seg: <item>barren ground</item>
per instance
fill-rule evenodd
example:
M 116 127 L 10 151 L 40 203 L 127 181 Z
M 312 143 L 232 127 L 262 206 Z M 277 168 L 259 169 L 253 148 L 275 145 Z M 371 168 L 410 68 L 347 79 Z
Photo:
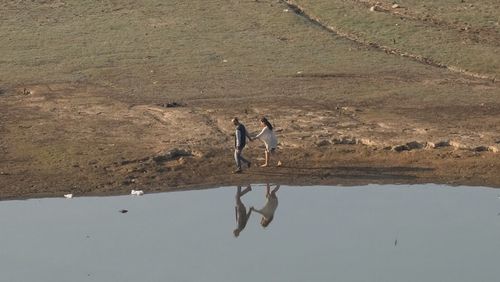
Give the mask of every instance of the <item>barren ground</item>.
M 132 188 L 152 192 L 202 188 L 260 182 L 278 182 L 284 184 L 309 184 L 353 185 L 373 183 L 438 183 L 500 187 L 498 144 L 500 140 L 500 85 L 492 76 L 497 65 L 484 67 L 484 76 L 459 72 L 396 54 L 332 33 L 291 10 L 285 2 L 205 1 L 203 5 L 172 1 L 167 5 L 151 0 L 142 5 L 108 1 L 88 7 L 78 1 L 11 1 L 1 4 L 1 52 L 6 55 L 0 59 L 0 199 L 54 196 L 70 193 L 77 195 L 104 195 L 129 193 Z M 263 145 L 257 140 L 243 151 L 255 164 L 242 174 L 233 175 L 233 128 L 229 120 L 238 116 L 250 132 L 257 133 L 260 129 L 258 118 L 266 115 L 275 126 L 279 140 L 279 158 L 283 163 L 282 167 L 261 168 Z M 488 29 L 487 45 L 499 46 L 496 33 Z M 474 73 L 481 73 L 482 68 L 475 66 Z M 22 16 L 26 21 L 15 22 Z M 492 65 L 499 57 L 492 57 Z

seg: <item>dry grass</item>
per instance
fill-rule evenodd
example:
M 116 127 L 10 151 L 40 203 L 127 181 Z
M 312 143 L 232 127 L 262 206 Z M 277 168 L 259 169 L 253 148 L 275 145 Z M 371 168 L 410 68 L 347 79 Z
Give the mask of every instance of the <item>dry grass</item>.
M 393 1 L 349 0 L 318 1 L 306 0 L 293 0 L 288 2 L 301 6 L 306 13 L 318 18 L 325 24 L 342 33 L 350 34 L 366 44 L 373 43 L 413 55 L 426 58 L 438 64 L 447 66 L 451 69 L 487 77 L 492 79 L 500 76 L 500 14 L 498 1 L 453 1 L 449 0 L 433 1 L 400 1 L 397 8 L 392 8 Z M 368 9 L 374 6 L 378 7 L 375 12 Z
M 290 11 L 286 12 L 287 5 L 273 1 L 162 1 L 158 0 L 140 1 L 67 1 L 9 1 L 0 3 L 0 41 L 0 86 L 4 88 L 29 84 L 59 82 L 76 82 L 98 84 L 129 99 L 160 101 L 168 99 L 202 100 L 224 98 L 263 97 L 295 97 L 307 99 L 345 100 L 406 99 L 417 93 L 420 101 L 433 101 L 453 92 L 454 100 L 469 99 L 471 95 L 485 96 L 480 92 L 451 85 L 431 85 L 425 83 L 437 77 L 454 81 L 457 77 L 444 70 L 430 67 L 359 45 L 331 34 Z M 416 32 L 420 28 L 403 21 L 397 29 L 392 22 L 400 20 L 387 15 L 368 13 L 366 9 L 344 1 L 313 1 L 300 1 L 314 12 L 334 23 L 345 26 L 367 36 L 367 40 L 391 40 L 398 29 L 398 47 L 417 46 L 411 42 L 422 42 L 437 47 L 428 50 L 440 60 L 442 56 L 453 58 L 455 53 L 475 70 L 495 72 L 499 69 L 492 65 L 499 58 L 484 50 L 493 46 L 476 46 L 485 60 L 475 61 L 475 53 L 465 56 L 460 51 L 443 46 L 433 40 L 423 40 Z M 295 78 L 299 71 L 306 77 Z M 400 40 L 411 36 L 413 41 Z

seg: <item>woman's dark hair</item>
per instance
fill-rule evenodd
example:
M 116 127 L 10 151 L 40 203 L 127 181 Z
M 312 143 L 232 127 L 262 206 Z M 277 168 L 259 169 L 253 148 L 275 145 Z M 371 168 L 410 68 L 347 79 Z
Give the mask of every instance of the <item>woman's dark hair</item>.
M 273 130 L 273 126 L 271 124 L 267 119 L 268 118 L 263 117 L 259 120 L 266 125 L 270 130 Z
M 273 221 L 274 216 L 272 216 L 268 219 L 264 218 L 262 218 L 261 222 L 261 226 L 265 228 Z

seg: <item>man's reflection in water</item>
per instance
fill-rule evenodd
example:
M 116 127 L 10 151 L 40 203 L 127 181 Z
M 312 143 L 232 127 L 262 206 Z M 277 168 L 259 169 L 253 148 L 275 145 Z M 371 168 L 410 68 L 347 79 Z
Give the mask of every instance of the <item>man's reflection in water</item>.
M 241 202 L 241 197 L 252 190 L 251 186 L 249 185 L 242 191 L 241 185 L 237 187 L 236 200 L 236 204 L 235 208 L 236 216 L 237 228 L 233 230 L 234 237 L 238 237 L 240 233 L 245 227 L 247 223 L 252 211 L 250 209 L 247 214 L 246 208 L 242 201 Z
M 271 188 L 269 183 L 266 186 L 266 202 L 263 208 L 259 209 L 256 209 L 252 206 L 249 211 L 254 211 L 261 214 L 262 216 L 260 224 L 265 228 L 270 224 L 274 217 L 274 214 L 277 208 L 278 204 L 278 199 L 276 194 L 280 187 L 280 185 L 276 185 L 274 189 L 271 192 Z

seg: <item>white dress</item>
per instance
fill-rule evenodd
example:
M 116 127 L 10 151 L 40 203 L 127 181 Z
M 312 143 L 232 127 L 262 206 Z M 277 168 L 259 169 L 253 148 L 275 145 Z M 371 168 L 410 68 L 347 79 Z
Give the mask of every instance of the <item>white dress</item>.
M 263 141 L 266 147 L 266 150 L 270 152 L 270 151 L 277 148 L 277 145 L 278 141 L 276 136 L 273 130 L 269 129 L 267 126 L 262 129 L 262 130 L 256 137 Z
M 267 220 L 268 219 L 274 216 L 274 214 L 278 206 L 278 201 L 277 197 L 273 196 L 267 196 L 267 200 L 263 208 L 262 209 L 254 210 L 264 216 Z

